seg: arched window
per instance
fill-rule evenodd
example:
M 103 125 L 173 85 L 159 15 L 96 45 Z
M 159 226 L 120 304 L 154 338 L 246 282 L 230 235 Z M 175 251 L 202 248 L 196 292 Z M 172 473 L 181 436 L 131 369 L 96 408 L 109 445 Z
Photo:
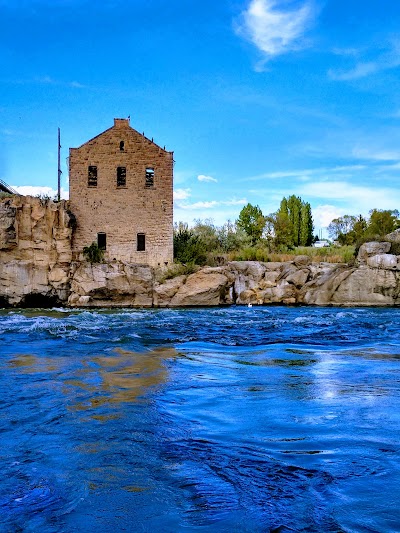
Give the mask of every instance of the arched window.
M 120 151 L 124 151 L 124 141 L 120 141 Z

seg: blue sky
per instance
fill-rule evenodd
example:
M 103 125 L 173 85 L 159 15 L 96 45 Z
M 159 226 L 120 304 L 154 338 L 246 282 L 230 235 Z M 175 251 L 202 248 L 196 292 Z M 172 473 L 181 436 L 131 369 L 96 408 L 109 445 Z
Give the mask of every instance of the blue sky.
M 25 193 L 57 187 L 57 127 L 61 127 L 62 145 L 63 189 L 68 190 L 67 148 L 76 147 L 113 125 L 113 117 L 131 117 L 131 125 L 175 153 L 175 221 L 212 218 L 217 225 L 236 218 L 245 202 L 257 203 L 266 215 L 276 210 L 282 197 L 295 193 L 311 204 L 317 232 L 338 215 L 366 213 L 373 208 L 400 209 L 398 178 L 400 171 L 400 3 L 393 0 L 201 0 L 30 0 L 0 0 L 0 178 Z

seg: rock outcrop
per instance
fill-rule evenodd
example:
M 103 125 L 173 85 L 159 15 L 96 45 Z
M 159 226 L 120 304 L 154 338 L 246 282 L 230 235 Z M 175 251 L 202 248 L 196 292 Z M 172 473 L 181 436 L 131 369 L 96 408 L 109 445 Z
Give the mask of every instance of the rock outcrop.
M 36 301 L 38 305 L 53 304 L 66 302 L 70 291 L 70 267 L 72 259 L 71 242 L 74 221 L 73 216 L 68 213 L 67 205 L 65 201 L 55 203 L 50 200 L 42 200 L 36 197 L 13 196 L 0 201 L 0 300 L 11 305 L 31 305 Z
M 147 265 L 130 264 L 116 261 L 99 264 L 72 261 L 72 242 L 74 218 L 68 210 L 67 202 L 54 202 L 37 198 L 16 196 L 0 200 L 0 306 L 25 306 L 68 305 L 72 307 L 159 307 L 237 305 L 257 305 L 284 304 L 288 305 L 389 306 L 400 305 L 400 257 L 390 251 L 398 249 L 397 232 L 388 242 L 370 242 L 361 246 L 355 265 L 323 263 L 312 263 L 308 256 L 298 256 L 292 261 L 282 263 L 245 261 L 235 261 L 219 267 L 205 267 L 189 275 L 179 275 L 161 283 L 159 273 Z

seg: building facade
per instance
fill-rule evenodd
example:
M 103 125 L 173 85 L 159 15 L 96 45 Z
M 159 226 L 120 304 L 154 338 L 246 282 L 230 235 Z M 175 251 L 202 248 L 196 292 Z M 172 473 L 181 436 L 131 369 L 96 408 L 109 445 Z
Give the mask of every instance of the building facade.
M 173 152 L 168 152 L 131 127 L 128 119 L 114 119 L 114 126 L 90 140 L 78 148 L 69 148 L 69 169 L 70 209 L 76 218 L 77 226 L 74 234 L 73 249 L 74 259 L 82 257 L 83 248 L 95 242 L 104 250 L 106 259 L 157 266 L 163 266 L 173 261 Z

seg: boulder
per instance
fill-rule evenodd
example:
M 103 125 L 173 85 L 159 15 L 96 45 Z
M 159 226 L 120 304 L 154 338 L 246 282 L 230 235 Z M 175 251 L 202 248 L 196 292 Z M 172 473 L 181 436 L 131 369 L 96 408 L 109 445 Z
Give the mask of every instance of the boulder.
M 153 303 L 153 269 L 149 266 L 116 262 L 100 264 L 91 264 L 86 262 L 80 264 L 73 273 L 71 283 L 71 293 L 68 299 L 68 305 L 75 306 L 106 307 L 110 306 L 117 307 L 151 307 Z
M 374 241 L 372 242 L 368 242 L 363 244 L 360 248 L 358 254 L 357 259 L 360 264 L 364 264 L 367 262 L 367 258 L 376 255 L 380 254 L 384 254 L 390 251 L 391 246 L 391 242 L 378 242 Z
M 185 283 L 179 287 L 177 291 L 170 301 L 170 306 L 212 306 L 231 303 L 230 294 L 230 289 L 232 282 L 229 276 L 219 271 L 213 273 L 213 269 L 209 268 L 195 273 L 188 276 Z
M 368 267 L 373 268 L 392 270 L 398 270 L 398 263 L 397 256 L 390 254 L 378 254 L 367 258 L 367 263 Z
M 400 229 L 398 229 L 393 232 L 385 236 L 386 240 L 392 243 L 400 243 Z

